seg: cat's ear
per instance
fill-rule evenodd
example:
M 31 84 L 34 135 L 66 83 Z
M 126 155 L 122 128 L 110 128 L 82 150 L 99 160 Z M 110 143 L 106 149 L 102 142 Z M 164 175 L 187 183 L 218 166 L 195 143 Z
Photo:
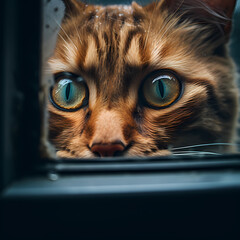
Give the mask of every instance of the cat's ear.
M 160 7 L 160 9 L 167 9 L 171 14 L 178 15 L 181 20 L 179 21 L 183 21 L 186 19 L 190 19 L 197 23 L 201 23 L 202 25 L 206 24 L 213 27 L 211 29 L 219 29 L 225 37 L 225 41 L 227 41 L 230 35 L 232 22 L 231 20 L 235 6 L 237 0 L 164 0 L 156 7 Z M 154 7 L 154 4 L 153 4 L 148 7 Z M 215 30 L 215 34 L 217 34 Z
M 226 35 L 229 35 L 231 28 L 231 20 L 236 3 L 236 0 L 164 0 L 160 7 L 164 8 L 164 7 L 174 13 L 187 13 L 182 15 L 184 19 L 184 17 L 190 17 L 196 19 L 197 21 L 202 20 L 208 23 L 219 22 Z
M 132 3 L 132 8 L 136 10 L 141 11 L 143 9 L 142 6 L 141 6 L 134 1 Z
M 218 12 L 223 12 L 227 17 L 232 18 L 232 15 L 236 4 L 236 0 L 203 0 L 206 4 L 214 10 Z
M 61 0 L 64 2 L 65 6 L 65 13 L 64 17 L 66 18 L 70 16 L 73 16 L 79 14 L 79 12 L 83 11 L 85 9 L 86 5 L 83 3 L 79 1 L 75 0 Z
M 224 28 L 224 30 L 226 34 L 230 34 L 229 33 L 231 29 L 231 21 L 233 13 L 235 8 L 236 2 L 236 0 L 203 0 L 212 10 L 225 16 L 229 19 L 228 20 L 225 25 Z

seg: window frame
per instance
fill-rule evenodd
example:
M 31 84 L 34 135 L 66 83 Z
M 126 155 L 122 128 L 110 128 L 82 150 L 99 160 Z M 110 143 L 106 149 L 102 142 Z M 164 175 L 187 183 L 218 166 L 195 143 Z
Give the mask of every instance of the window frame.
M 0 99 L 2 103 L 1 130 L 0 189 L 0 239 L 40 239 L 80 237 L 84 239 L 118 239 L 122 238 L 183 239 L 239 239 L 240 207 L 240 160 L 239 155 L 228 155 L 210 158 L 176 158 L 172 159 L 168 158 L 109 158 L 97 160 L 62 160 L 41 159 L 39 148 L 40 144 L 42 111 L 39 102 L 39 97 L 41 70 L 41 42 L 42 0 L 31 1 L 5 0 L 0 9 L 0 29 L 3 34 L 0 39 L 0 58 L 1 78 L 3 82 Z

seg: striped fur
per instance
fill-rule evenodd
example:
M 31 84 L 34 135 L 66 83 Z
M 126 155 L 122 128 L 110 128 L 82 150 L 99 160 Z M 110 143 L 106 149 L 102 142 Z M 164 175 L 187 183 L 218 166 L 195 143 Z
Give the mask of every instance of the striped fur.
M 230 30 L 228 18 L 218 12 L 210 11 L 208 5 L 199 1 L 174 1 L 174 8 L 171 1 L 165 0 L 142 7 L 134 3 L 128 6 L 109 6 L 105 7 L 89 5 L 68 0 L 66 12 L 57 43 L 54 55 L 49 61 L 53 73 L 70 72 L 82 76 L 85 80 L 89 89 L 89 105 L 75 112 L 66 112 L 58 110 L 50 102 L 48 107 L 50 114 L 49 123 L 50 127 L 49 136 L 56 148 L 58 156 L 70 158 L 95 157 L 90 148 L 95 141 L 104 144 L 121 141 L 126 147 L 122 155 L 127 156 L 144 156 L 165 155 L 172 154 L 168 146 L 180 146 L 203 143 L 216 142 L 232 142 L 237 112 L 237 94 L 234 82 L 234 66 L 225 47 Z M 184 83 L 184 91 L 180 100 L 168 108 L 158 110 L 142 106 L 139 92 L 142 81 L 151 72 L 160 69 L 169 69 L 177 73 Z

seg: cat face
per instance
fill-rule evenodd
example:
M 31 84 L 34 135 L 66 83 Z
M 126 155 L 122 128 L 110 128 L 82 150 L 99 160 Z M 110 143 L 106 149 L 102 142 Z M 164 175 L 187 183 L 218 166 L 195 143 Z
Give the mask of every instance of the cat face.
M 165 0 L 142 7 L 133 2 L 131 6 L 94 6 L 68 0 L 66 4 L 66 13 L 61 28 L 53 57 L 48 61 L 55 77 L 55 84 L 50 90 L 50 98 L 48 106 L 49 114 L 49 138 L 56 148 L 58 157 L 76 158 L 102 156 L 143 156 L 166 155 L 174 153 L 170 148 L 195 144 L 222 142 L 231 142 L 235 124 L 237 104 L 237 95 L 234 84 L 234 67 L 225 48 L 230 29 L 229 20 L 216 12 L 211 11 L 208 4 L 201 1 L 170 1 Z M 228 1 L 227 16 L 231 16 L 235 1 Z M 226 1 L 222 1 L 222 8 L 226 6 Z

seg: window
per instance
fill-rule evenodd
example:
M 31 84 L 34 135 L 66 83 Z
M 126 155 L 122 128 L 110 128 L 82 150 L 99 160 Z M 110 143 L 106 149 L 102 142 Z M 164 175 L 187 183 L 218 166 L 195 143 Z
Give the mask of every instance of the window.
M 226 155 L 214 157 L 202 157 L 195 159 L 191 157 L 161 158 L 143 159 L 135 158 L 97 159 L 78 161 L 77 159 L 52 161 L 45 156 L 43 150 L 39 150 L 41 133 L 42 111 L 39 105 L 39 98 L 41 71 L 40 67 L 42 14 L 44 2 L 40 1 L 12 1 L 5 1 L 0 9 L 1 27 L 1 72 L 2 85 L 1 92 L 2 108 L 1 123 L 0 194 L 1 239 L 44 239 L 55 238 L 70 239 L 78 237 L 84 239 L 120 239 L 124 238 L 161 239 L 239 239 L 240 206 L 239 155 Z
M 64 12 L 64 5 L 61 1 L 45 3 L 43 58 L 44 77 L 43 88 L 47 97 L 48 118 L 49 132 L 43 131 L 44 145 L 49 140 L 56 148 L 57 156 L 61 158 L 91 158 L 97 156 L 165 156 L 171 153 L 175 156 L 216 156 L 223 153 L 233 153 L 237 147 L 234 142 L 235 122 L 237 114 L 237 96 L 230 77 L 232 70 L 228 60 L 224 65 L 215 55 L 227 59 L 224 43 L 229 34 L 229 25 L 216 15 L 209 14 L 208 10 L 201 12 L 204 7 L 200 1 L 193 6 L 181 5 L 175 10 L 168 9 L 168 18 L 164 19 L 164 13 L 154 16 L 151 10 L 141 10 L 140 6 L 133 6 L 134 11 L 132 15 L 125 8 L 107 12 L 101 9 L 90 10 L 81 5 L 66 7 L 66 15 L 60 28 Z M 151 18 L 157 18 L 165 23 L 158 27 L 151 23 Z M 182 13 L 181 18 L 176 25 L 176 19 L 177 11 Z M 117 47 L 110 47 L 110 39 L 115 39 Z M 74 11 L 78 11 L 78 17 L 77 21 L 69 20 L 74 18 Z M 179 24 L 187 31 L 179 33 L 180 29 Z M 54 50 L 57 34 L 59 35 L 55 50 Z M 79 16 L 88 16 L 83 21 Z M 108 19 L 112 19 L 113 25 L 110 25 Z M 118 67 L 111 66 L 109 62 L 114 64 Z M 110 76 L 113 69 L 117 70 Z M 225 6 L 215 6 L 220 9 Z M 53 78 L 49 73 L 55 73 Z M 110 14 L 105 21 L 106 14 Z M 165 49 L 174 49 L 169 52 Z M 170 20 L 171 10 L 173 15 Z M 110 36 L 115 31 L 115 36 Z M 129 36 L 129 41 L 124 40 Z M 108 31 L 111 26 L 113 30 Z

